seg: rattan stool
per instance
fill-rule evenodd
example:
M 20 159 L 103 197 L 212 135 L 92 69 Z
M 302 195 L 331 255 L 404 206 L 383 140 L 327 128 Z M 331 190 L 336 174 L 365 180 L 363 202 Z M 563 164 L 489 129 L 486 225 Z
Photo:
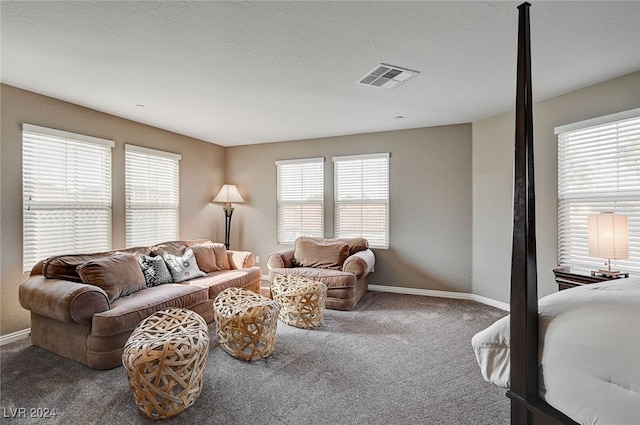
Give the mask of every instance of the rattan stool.
M 277 274 L 271 283 L 271 291 L 273 299 L 280 305 L 280 310 L 279 319 L 286 324 L 296 327 L 306 329 L 312 329 L 321 326 L 323 322 L 326 299 L 327 286 L 324 283 L 294 275 L 288 274 Z
M 123 349 L 122 359 L 137 408 L 149 418 L 160 419 L 172 417 L 180 413 L 193 404 L 200 394 L 202 389 L 204 371 L 209 351 L 210 338 L 205 320 L 195 312 L 180 308 L 170 308 L 156 313 L 143 320 L 132 333 Z
M 216 330 L 218 341 L 223 350 L 234 357 L 250 361 L 256 359 L 262 359 L 268 357 L 274 351 L 279 307 L 276 302 L 259 294 L 240 288 L 228 288 L 219 294 L 214 301 L 214 319 L 216 323 Z

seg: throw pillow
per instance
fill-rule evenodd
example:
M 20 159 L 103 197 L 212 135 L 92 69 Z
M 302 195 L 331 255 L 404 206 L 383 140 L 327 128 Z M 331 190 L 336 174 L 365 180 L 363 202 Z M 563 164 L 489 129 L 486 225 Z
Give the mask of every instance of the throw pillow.
M 134 293 L 146 287 L 146 281 L 138 262 L 134 255 L 130 254 L 118 254 L 88 261 L 80 265 L 76 269 L 83 283 L 94 285 L 100 287 L 106 292 L 110 303 L 123 296 Z
M 358 237 L 354 238 L 329 238 L 302 236 L 300 236 L 299 239 L 313 240 L 320 243 L 343 242 L 347 243 L 349 247 L 349 255 L 368 249 L 369 247 L 367 239 Z
M 297 265 L 305 267 L 310 267 L 334 269 L 340 269 L 347 258 L 349 254 L 349 247 L 347 243 L 343 242 L 320 242 L 310 239 L 302 238 L 298 238 L 295 243 L 294 257 L 294 261 Z
M 213 243 L 209 242 L 203 244 L 195 245 L 191 247 L 200 270 L 206 273 L 214 272 L 221 270 L 216 261 L 216 257 Z
M 160 285 L 165 283 L 169 283 L 173 282 L 171 273 L 170 273 L 162 256 L 156 256 L 138 255 L 138 261 L 145 278 L 146 284 L 149 287 Z
M 369 247 L 367 239 L 361 238 L 335 238 L 333 239 L 325 239 L 324 242 L 344 242 L 348 244 L 349 248 L 349 255 L 353 255 L 354 253 L 368 249 Z
M 166 252 L 162 254 L 174 282 L 181 282 L 200 277 L 206 276 L 206 274 L 199 269 L 192 248 L 187 248 L 181 256 L 176 255 Z
M 43 274 L 46 278 L 68 280 L 78 282 L 83 282 L 76 270 L 77 267 L 89 261 L 112 255 L 115 252 L 101 252 L 103 253 L 83 254 L 77 254 L 53 256 L 45 260 L 43 267 Z
M 213 248 L 215 255 L 217 264 L 220 270 L 231 270 L 231 266 L 229 261 L 228 252 L 224 244 L 220 243 L 213 243 Z

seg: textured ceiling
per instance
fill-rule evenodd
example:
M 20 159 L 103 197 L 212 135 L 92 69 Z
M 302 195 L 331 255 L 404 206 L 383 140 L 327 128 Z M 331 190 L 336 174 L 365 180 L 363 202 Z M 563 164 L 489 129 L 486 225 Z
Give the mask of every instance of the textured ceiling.
M 170 2 L 65 2 L 1 1 L 1 79 L 4 83 L 225 146 L 270 142 L 470 122 L 510 110 L 514 105 L 518 2 L 391 2 L 369 1 L 337 2 L 222 2 L 214 1 Z M 555 2 L 536 2 L 531 6 L 532 70 L 535 100 L 542 100 L 640 69 L 640 2 Z M 355 84 L 357 78 L 381 62 L 421 71 L 417 76 L 392 91 Z

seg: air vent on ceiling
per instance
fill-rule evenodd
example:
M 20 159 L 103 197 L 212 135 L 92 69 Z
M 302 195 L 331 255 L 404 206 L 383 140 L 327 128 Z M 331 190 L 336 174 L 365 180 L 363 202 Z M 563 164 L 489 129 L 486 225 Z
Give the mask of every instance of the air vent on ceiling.
M 391 89 L 396 87 L 420 72 L 392 65 L 384 64 L 379 64 L 372 69 L 356 81 L 356 83 L 371 86 Z

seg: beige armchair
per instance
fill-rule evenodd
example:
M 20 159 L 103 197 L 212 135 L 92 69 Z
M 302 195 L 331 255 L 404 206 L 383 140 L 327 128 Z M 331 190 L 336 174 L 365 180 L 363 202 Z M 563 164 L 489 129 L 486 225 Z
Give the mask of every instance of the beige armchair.
M 367 240 L 362 238 L 338 239 L 331 239 L 304 237 L 299 237 L 295 242 L 294 247 L 279 251 L 271 254 L 266 262 L 271 280 L 277 274 L 292 274 L 323 282 L 327 285 L 327 293 L 326 308 L 340 310 L 352 310 L 367 290 L 368 284 L 368 274 L 373 271 L 375 263 L 375 257 L 368 245 Z

